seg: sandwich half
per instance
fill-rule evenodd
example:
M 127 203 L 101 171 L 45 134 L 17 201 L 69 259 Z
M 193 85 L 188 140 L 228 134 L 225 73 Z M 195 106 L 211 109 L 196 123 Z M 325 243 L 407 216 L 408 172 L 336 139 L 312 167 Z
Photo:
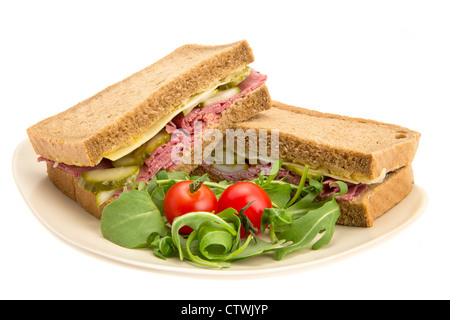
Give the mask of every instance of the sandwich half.
M 347 194 L 336 197 L 342 211 L 337 223 L 349 226 L 372 227 L 375 220 L 405 198 L 412 190 L 414 179 L 411 165 L 419 145 L 420 133 L 400 126 L 362 119 L 324 113 L 287 105 L 273 100 L 271 109 L 262 112 L 249 120 L 235 124 L 234 129 L 242 129 L 244 133 L 252 129 L 259 133 L 262 129 L 267 130 L 270 151 L 271 135 L 276 132 L 279 136 L 279 158 L 284 161 L 276 179 L 283 179 L 297 185 L 306 166 L 310 175 L 323 177 L 322 181 L 324 188 L 320 198 L 324 200 L 340 190 L 337 184 L 332 184 L 337 180 L 346 182 L 349 188 Z M 204 162 L 200 171 L 207 172 L 213 180 L 239 181 L 257 179 L 260 173 L 269 174 L 273 161 L 257 154 L 256 159 L 247 152 L 239 156 L 245 159 L 244 163 L 231 165 L 212 161 Z M 250 144 L 247 138 L 246 151 Z
M 173 156 L 189 149 L 181 132 L 189 136 L 194 130 L 194 124 L 200 122 L 203 130 L 227 128 L 236 122 L 242 122 L 270 107 L 270 95 L 265 84 L 267 77 L 249 66 L 254 60 L 253 52 L 246 40 L 229 44 L 215 46 L 193 45 L 183 46 L 146 68 L 107 88 L 61 113 L 43 120 L 27 129 L 28 137 L 40 161 L 46 161 L 49 178 L 62 192 L 79 203 L 87 211 L 100 219 L 104 205 L 112 201 L 119 191 L 135 182 L 150 180 L 159 170 L 192 172 L 199 164 L 184 162 Z

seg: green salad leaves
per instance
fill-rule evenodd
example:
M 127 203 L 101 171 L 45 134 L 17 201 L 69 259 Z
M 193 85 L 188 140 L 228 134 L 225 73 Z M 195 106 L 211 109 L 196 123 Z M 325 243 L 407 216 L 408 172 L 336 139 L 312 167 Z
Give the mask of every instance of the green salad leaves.
M 218 198 L 231 183 L 226 181 L 215 183 L 204 177 L 191 177 L 185 173 L 160 171 L 149 183 L 140 183 L 128 191 L 124 191 L 119 197 L 104 208 L 101 220 L 101 232 L 104 237 L 116 244 L 128 248 L 150 248 L 157 257 L 164 259 L 177 259 L 186 260 L 200 267 L 226 269 L 234 261 L 245 259 L 264 254 L 272 254 L 274 259 L 280 260 L 293 251 L 310 246 L 314 251 L 330 243 L 334 233 L 335 225 L 340 213 L 335 197 L 347 193 L 347 184 L 337 181 L 340 192 L 323 201 L 317 201 L 317 197 L 322 191 L 322 177 L 309 178 L 307 167 L 298 186 L 275 179 L 282 164 L 282 160 L 273 164 L 271 172 L 267 177 L 260 173 L 259 178 L 251 181 L 264 189 L 272 200 L 272 208 L 265 210 L 261 218 L 261 237 L 250 234 L 245 238 L 240 238 L 241 221 L 236 210 L 230 208 L 216 214 L 207 212 L 192 212 L 179 217 L 170 226 L 165 218 L 163 205 L 166 194 L 170 187 L 180 181 L 202 179 L 204 185 L 208 186 Z M 190 226 L 194 231 L 187 235 L 180 235 L 179 230 L 184 226 Z

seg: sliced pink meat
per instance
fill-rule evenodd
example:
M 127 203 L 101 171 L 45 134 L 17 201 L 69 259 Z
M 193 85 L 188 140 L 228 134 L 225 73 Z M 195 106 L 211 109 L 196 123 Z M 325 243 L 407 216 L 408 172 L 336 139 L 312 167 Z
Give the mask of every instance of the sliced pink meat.
M 65 171 L 71 175 L 77 178 L 79 178 L 83 172 L 85 172 L 97 169 L 104 169 L 111 168 L 113 167 L 111 162 L 107 159 L 103 159 L 97 166 L 93 167 L 81 167 L 77 166 L 69 165 L 44 158 L 45 157 L 38 157 L 38 161 L 41 162 L 46 162 Z
M 201 120 L 203 132 L 218 123 L 221 117 L 222 112 L 228 108 L 233 102 L 260 87 L 267 80 L 267 76 L 260 73 L 252 69 L 250 74 L 240 85 L 241 93 L 227 100 L 212 104 L 203 108 L 195 108 L 186 116 L 182 113 L 176 116 L 166 127 L 166 131 L 173 134 L 179 132 L 191 136 L 190 145 L 192 148 L 194 144 L 193 136 L 195 129 L 195 123 Z M 172 158 L 173 152 L 180 153 L 185 149 L 186 139 L 174 139 L 172 137 L 171 141 L 161 146 L 153 153 L 151 157 L 146 160 L 145 165 L 141 169 L 141 174 L 137 181 L 147 181 L 152 178 L 161 170 L 169 170 L 178 164 L 174 162 Z
M 172 120 L 173 124 L 191 134 L 194 132 L 194 125 L 196 121 L 202 121 L 205 128 L 209 128 L 218 123 L 222 112 L 228 108 L 234 101 L 243 97 L 250 92 L 255 90 L 261 86 L 267 80 L 267 76 L 260 73 L 252 69 L 250 74 L 239 86 L 241 93 L 227 100 L 212 104 L 203 108 L 196 108 L 193 110 L 186 116 L 181 113 Z

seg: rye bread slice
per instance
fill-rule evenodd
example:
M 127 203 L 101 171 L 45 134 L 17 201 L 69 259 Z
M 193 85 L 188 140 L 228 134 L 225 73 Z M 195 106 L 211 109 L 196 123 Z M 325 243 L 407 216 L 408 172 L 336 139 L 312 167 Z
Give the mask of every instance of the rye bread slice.
M 253 129 L 257 131 L 261 129 L 267 129 L 269 133 L 269 144 L 271 130 L 279 130 L 280 140 L 279 144 L 280 158 L 291 161 L 295 160 L 315 168 L 329 169 L 349 176 L 359 176 L 369 180 L 379 177 L 384 170 L 388 173 L 412 163 L 418 147 L 420 137 L 420 133 L 397 125 L 378 122 L 370 120 L 325 113 L 288 105 L 272 100 L 272 108 L 258 114 L 249 120 L 234 124 L 233 128 L 240 128 L 244 130 Z
M 229 44 L 216 46 L 190 45 L 183 46 L 146 68 L 117 83 L 110 86 L 90 98 L 83 101 L 65 111 L 41 121 L 27 130 L 29 138 L 36 153 L 46 158 L 71 165 L 84 166 L 94 166 L 100 162 L 104 155 L 130 144 L 156 121 L 166 114 L 188 97 L 205 89 L 210 85 L 254 61 L 253 53 L 246 40 Z

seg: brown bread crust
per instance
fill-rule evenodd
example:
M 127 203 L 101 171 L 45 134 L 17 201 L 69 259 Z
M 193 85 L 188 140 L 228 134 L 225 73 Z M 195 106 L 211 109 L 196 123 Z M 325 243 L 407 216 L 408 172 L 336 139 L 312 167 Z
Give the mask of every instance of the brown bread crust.
M 46 158 L 71 165 L 86 166 L 94 166 L 100 162 L 104 155 L 130 144 L 160 118 L 168 113 L 182 101 L 206 88 L 212 83 L 216 82 L 238 69 L 243 67 L 254 61 L 253 53 L 247 41 L 243 40 L 232 44 L 217 46 L 185 45 L 150 66 L 107 88 L 90 98 L 54 116 L 41 121 L 27 130 L 29 138 L 36 153 Z
M 363 227 L 373 227 L 374 221 L 404 199 L 411 191 L 414 184 L 414 180 L 413 171 L 411 166 L 406 166 L 389 175 L 383 183 L 372 185 L 369 188 L 358 200 L 348 202 L 342 201 L 338 201 L 341 210 L 341 214 L 337 222 L 341 225 Z
M 59 168 L 55 167 L 54 168 L 51 164 L 47 163 L 47 172 L 50 179 L 55 186 L 62 192 L 67 196 L 75 201 L 90 214 L 99 219 L 101 218 L 101 214 L 105 205 L 113 200 L 111 199 L 103 205 L 101 207 L 97 207 L 96 202 L 96 196 L 92 193 L 81 188 L 78 184 L 78 179 Z

